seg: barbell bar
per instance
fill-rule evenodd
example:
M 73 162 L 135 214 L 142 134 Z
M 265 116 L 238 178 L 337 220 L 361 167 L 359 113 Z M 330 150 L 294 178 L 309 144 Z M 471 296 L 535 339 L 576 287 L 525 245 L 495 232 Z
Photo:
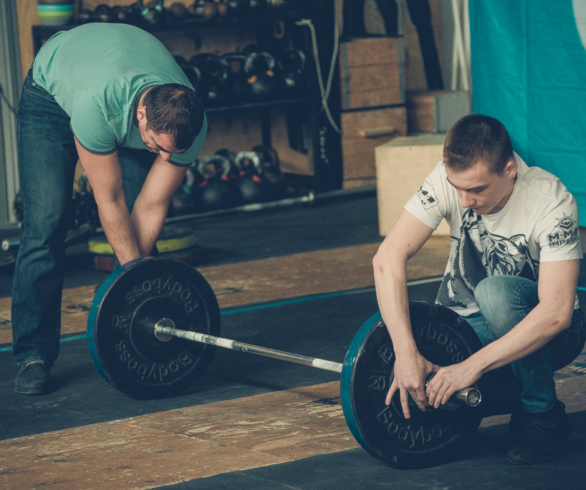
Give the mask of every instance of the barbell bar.
M 335 362 L 296 354 L 240 342 L 233 340 L 175 328 L 174 320 L 164 318 L 154 323 L 154 336 L 162 342 L 167 342 L 176 337 L 200 343 L 272 358 L 334 372 L 342 373 L 344 364 Z M 471 407 L 477 407 L 482 401 L 481 391 L 471 386 L 458 391 L 451 397 L 449 402 L 439 407 L 450 410 L 456 409 L 458 403 L 465 404 Z M 430 381 L 433 376 L 428 376 L 425 385 Z

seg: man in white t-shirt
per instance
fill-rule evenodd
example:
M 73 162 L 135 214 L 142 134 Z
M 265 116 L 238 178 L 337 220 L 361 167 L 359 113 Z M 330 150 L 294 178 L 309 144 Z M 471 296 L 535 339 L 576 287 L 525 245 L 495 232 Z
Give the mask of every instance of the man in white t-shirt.
M 458 121 L 448 132 L 444 147 L 444 159 L 435 167 L 412 199 L 408 202 L 374 258 L 373 264 L 379 308 L 392 339 L 396 356 L 393 382 L 387 396 L 387 405 L 398 390 L 405 418 L 410 418 L 408 399 L 409 394 L 421 410 L 444 403 L 457 391 L 473 384 L 485 373 L 510 363 L 522 386 L 520 409 L 511 416 L 510 430 L 516 442 L 506 457 L 510 464 L 534 464 L 552 460 L 558 456 L 571 431 L 562 403 L 557 400 L 553 372 L 569 363 L 582 351 L 586 338 L 586 325 L 576 297 L 581 252 L 576 201 L 559 179 L 543 169 L 528 166 L 513 150 L 510 138 L 504 126 L 496 119 L 481 115 L 469 115 Z M 444 367 L 435 366 L 420 355 L 414 340 L 408 312 L 406 261 L 418 252 L 444 217 L 451 229 L 451 249 L 449 259 L 436 301 L 462 315 L 478 334 L 484 347 L 462 363 Z M 437 371 L 435 375 L 425 389 L 426 376 Z

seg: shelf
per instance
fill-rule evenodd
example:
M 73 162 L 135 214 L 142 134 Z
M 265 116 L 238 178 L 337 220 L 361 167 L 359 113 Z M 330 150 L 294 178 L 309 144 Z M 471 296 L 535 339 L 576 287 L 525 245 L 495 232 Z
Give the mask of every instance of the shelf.
M 182 21 L 172 21 L 154 25 L 149 24 L 144 22 L 132 24 L 149 32 L 158 32 L 210 28 L 227 27 L 242 24 L 254 24 L 279 21 L 293 21 L 300 20 L 308 15 L 302 11 L 296 10 L 294 11 L 282 11 L 236 16 L 219 17 L 217 16 L 211 19 L 199 18 L 193 18 Z M 84 24 L 74 24 L 62 26 L 51 26 L 37 25 L 33 26 L 33 34 L 36 36 L 49 37 L 58 31 L 69 30 Z
M 252 110 L 267 109 L 282 107 L 304 105 L 310 105 L 319 102 L 319 98 L 315 97 L 302 97 L 304 98 L 284 99 L 279 99 L 271 101 L 261 102 L 250 102 L 232 105 L 216 107 L 204 107 L 207 114 Z

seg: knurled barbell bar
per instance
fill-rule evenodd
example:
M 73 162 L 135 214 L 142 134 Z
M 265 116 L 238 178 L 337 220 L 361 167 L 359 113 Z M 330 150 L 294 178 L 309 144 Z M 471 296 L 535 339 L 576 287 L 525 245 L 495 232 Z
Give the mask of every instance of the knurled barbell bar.
M 335 362 L 301 355 L 235 341 L 234 340 L 177 329 L 172 319 L 163 318 L 152 326 L 156 338 L 163 342 L 167 342 L 176 337 L 192 341 L 247 353 L 254 354 L 304 365 L 333 372 L 342 373 L 344 364 Z M 439 406 L 443 409 L 455 410 L 460 403 L 473 407 L 478 406 L 482 400 L 481 392 L 475 387 L 468 387 L 455 393 L 447 404 Z M 434 375 L 429 375 L 426 381 L 425 387 Z
M 487 385 L 484 376 L 475 386 L 461 391 L 444 406 L 448 410 L 411 410 L 411 419 L 404 418 L 398 392 L 388 407 L 385 398 L 393 379 L 394 351 L 388 331 L 378 313 L 369 319 L 356 334 L 348 350 L 343 364 L 238 342 L 220 337 L 220 313 L 216 297 L 206 280 L 193 268 L 183 263 L 164 258 L 147 258 L 131 262 L 114 271 L 98 290 L 91 306 L 88 319 L 88 340 L 91 356 L 100 374 L 117 389 L 135 398 L 162 398 L 180 394 L 200 376 L 212 360 L 216 347 L 238 350 L 341 373 L 341 397 L 345 418 L 354 437 L 370 454 L 388 464 L 413 468 L 432 466 L 452 459 L 472 438 L 486 412 L 472 406 L 479 404 Z M 481 348 L 480 341 L 471 327 L 459 316 L 448 308 L 422 303 L 410 303 L 410 316 L 415 340 L 421 355 L 437 365 L 447 365 L 460 362 Z

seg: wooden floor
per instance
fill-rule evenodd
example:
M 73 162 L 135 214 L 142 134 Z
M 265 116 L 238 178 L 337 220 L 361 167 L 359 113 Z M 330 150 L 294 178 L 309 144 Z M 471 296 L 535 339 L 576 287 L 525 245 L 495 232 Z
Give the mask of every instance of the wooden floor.
M 380 245 L 375 243 L 353 247 L 331 249 L 213 267 L 205 267 L 198 269 L 208 281 L 216 294 L 221 308 L 225 308 L 301 296 L 373 286 L 372 259 Z M 62 304 L 62 335 L 77 333 L 85 331 L 89 309 L 95 293 L 95 285 L 64 290 Z M 412 279 L 443 274 L 449 252 L 449 237 L 432 237 L 424 247 L 408 264 L 408 278 Z M 12 342 L 11 323 L 11 297 L 0 298 L 0 344 Z

